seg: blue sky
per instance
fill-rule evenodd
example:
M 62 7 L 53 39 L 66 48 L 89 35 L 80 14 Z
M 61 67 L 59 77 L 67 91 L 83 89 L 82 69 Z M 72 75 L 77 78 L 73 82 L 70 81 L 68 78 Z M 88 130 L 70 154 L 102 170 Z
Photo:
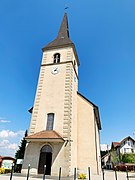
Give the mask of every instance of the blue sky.
M 94 103 L 99 106 L 102 126 L 101 139 L 101 144 L 109 144 L 113 141 L 119 141 L 129 135 L 134 137 L 133 133 L 135 130 L 134 124 L 135 120 L 135 65 L 135 13 L 134 9 L 135 5 L 135 0 L 90 0 L 80 1 L 76 0 L 72 1 L 58 0 L 30 0 L 26 1 L 22 0 L 1 0 L 0 11 L 0 60 L 1 64 L 0 69 L 0 149 L 0 155 L 13 155 L 21 138 L 22 138 L 25 130 L 29 128 L 30 116 L 28 109 L 33 105 L 42 54 L 41 48 L 54 39 L 57 35 L 58 30 L 63 17 L 65 4 L 69 5 L 68 13 L 70 33 L 70 37 L 75 44 L 81 64 L 79 68 L 79 91 Z

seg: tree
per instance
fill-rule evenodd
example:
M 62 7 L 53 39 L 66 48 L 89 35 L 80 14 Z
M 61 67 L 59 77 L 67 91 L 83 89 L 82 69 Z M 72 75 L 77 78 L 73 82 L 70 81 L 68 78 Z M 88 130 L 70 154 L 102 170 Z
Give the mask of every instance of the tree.
M 26 141 L 25 138 L 28 134 L 27 130 L 26 129 L 25 134 L 22 140 L 21 139 L 21 144 L 15 154 L 15 158 L 18 159 L 23 159 L 24 157 L 25 149 L 26 145 Z
M 122 161 L 125 163 L 135 163 L 135 153 L 126 153 L 128 154 L 123 154 L 122 157 Z
M 111 156 L 111 160 L 113 164 L 117 164 L 119 162 L 119 158 L 115 150 L 111 150 L 110 154 Z

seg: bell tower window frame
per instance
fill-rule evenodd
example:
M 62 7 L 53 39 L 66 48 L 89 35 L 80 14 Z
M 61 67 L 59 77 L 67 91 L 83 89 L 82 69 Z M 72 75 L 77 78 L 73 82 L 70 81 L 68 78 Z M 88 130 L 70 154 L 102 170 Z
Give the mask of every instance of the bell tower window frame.
M 60 55 L 61 57 L 60 53 L 55 53 L 53 57 L 53 61 L 55 64 L 60 63 Z

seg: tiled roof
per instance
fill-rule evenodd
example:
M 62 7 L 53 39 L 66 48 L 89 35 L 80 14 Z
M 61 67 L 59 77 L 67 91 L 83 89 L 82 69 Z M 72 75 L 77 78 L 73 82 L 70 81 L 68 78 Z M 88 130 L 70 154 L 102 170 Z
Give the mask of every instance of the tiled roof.
M 131 140 L 134 142 L 135 142 L 135 140 L 129 136 L 125 138 L 120 142 L 120 144 L 124 142 L 125 141 L 130 139 Z
M 112 142 L 112 145 L 114 148 L 120 145 L 120 143 L 118 142 Z
M 45 130 L 38 132 L 34 134 L 30 135 L 25 138 L 26 140 L 33 139 L 45 139 L 43 140 L 48 139 L 57 139 L 55 140 L 59 139 L 64 141 L 64 138 L 63 140 L 62 136 L 59 135 L 56 131 L 52 130 Z
M 119 146 L 124 142 L 130 139 L 131 140 L 134 142 L 135 142 L 135 140 L 129 136 L 125 138 L 120 142 L 112 142 L 112 148 L 115 148 Z
M 5 159 L 8 160 L 15 160 L 15 158 L 8 156 L 0 156 L 0 162 Z

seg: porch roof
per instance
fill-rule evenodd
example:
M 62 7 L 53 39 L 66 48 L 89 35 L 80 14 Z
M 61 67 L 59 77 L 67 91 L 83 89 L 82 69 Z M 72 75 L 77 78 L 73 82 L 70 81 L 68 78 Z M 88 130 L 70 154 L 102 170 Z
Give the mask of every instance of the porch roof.
M 37 141 L 52 142 L 64 142 L 64 140 L 62 136 L 60 134 L 53 130 L 44 130 L 39 132 L 38 132 L 28 136 L 25 138 L 27 142 L 28 141 Z

